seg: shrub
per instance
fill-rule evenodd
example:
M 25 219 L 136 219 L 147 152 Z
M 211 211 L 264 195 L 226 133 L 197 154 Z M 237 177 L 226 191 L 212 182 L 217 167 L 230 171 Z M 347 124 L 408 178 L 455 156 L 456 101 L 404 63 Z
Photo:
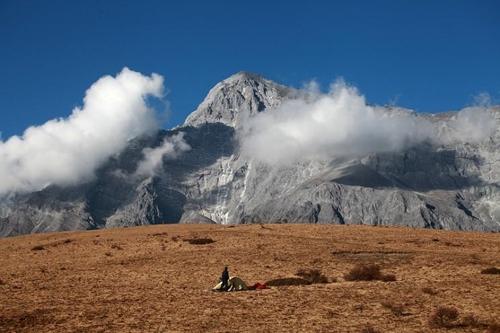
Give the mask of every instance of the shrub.
M 380 266 L 373 264 L 367 265 L 359 264 L 354 266 L 352 270 L 348 273 L 343 276 L 348 281 L 371 281 L 375 280 L 386 281 L 395 281 L 396 279 L 395 275 L 391 274 L 386 275 L 381 272 Z
M 382 306 L 390 310 L 393 314 L 397 316 L 401 316 L 404 315 L 404 306 L 400 304 L 398 304 L 388 301 L 380 303 Z
M 381 274 L 380 271 L 380 266 L 372 264 L 368 265 L 364 265 L 358 264 L 347 274 L 343 277 L 349 281 L 368 281 L 375 280 L 379 279 Z
M 500 333 L 500 324 L 495 323 L 488 325 L 488 331 L 486 332 L 491 333 Z
M 312 283 L 311 282 L 307 280 L 302 278 L 291 277 L 289 278 L 280 278 L 271 280 L 264 283 L 268 286 L 290 286 L 305 285 L 309 285 Z
M 461 322 L 462 326 L 469 327 L 477 327 L 481 326 L 481 324 L 478 319 L 474 314 L 468 314 L 464 316 Z
M 500 274 L 500 269 L 495 267 L 488 267 L 490 268 L 483 269 L 481 272 L 481 274 Z
M 384 274 L 382 275 L 380 280 L 385 282 L 389 282 L 396 281 L 396 276 L 393 274 Z
M 331 309 L 328 309 L 326 313 L 326 317 L 331 319 L 336 317 L 338 314 L 338 313 Z
M 428 287 L 425 287 L 421 289 L 423 293 L 425 293 L 431 295 L 437 295 L 438 293 L 438 291 L 432 288 Z
M 365 327 L 361 329 L 360 333 L 378 333 L 380 332 L 373 327 L 374 326 L 369 325 L 365 326 Z
M 31 248 L 33 249 L 30 250 L 34 251 L 38 251 L 45 250 L 45 247 L 42 245 L 37 245 Z
M 166 232 L 160 232 L 156 233 L 150 234 L 150 236 L 168 236 L 168 233 Z
M 429 319 L 429 326 L 438 328 L 441 327 L 447 328 L 453 326 L 455 321 L 459 318 L 459 313 L 457 309 L 453 307 L 440 306 L 432 313 Z
M 123 250 L 123 249 L 120 245 L 116 244 L 112 244 L 111 247 L 113 249 L 119 250 Z
M 295 274 L 312 283 L 327 283 L 329 282 L 327 277 L 321 273 L 321 271 L 317 269 L 301 269 Z
M 215 242 L 213 239 L 209 238 L 191 238 L 193 239 L 189 239 L 183 240 L 190 244 L 197 245 L 201 245 L 210 244 Z

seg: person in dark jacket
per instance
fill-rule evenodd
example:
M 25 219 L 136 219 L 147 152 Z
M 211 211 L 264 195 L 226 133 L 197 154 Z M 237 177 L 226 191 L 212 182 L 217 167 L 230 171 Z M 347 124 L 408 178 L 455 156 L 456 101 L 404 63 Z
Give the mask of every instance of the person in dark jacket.
M 228 281 L 229 283 L 229 275 L 228 268 L 226 265 L 222 273 L 220 280 L 222 283 L 221 290 L 226 291 L 228 290 L 229 286 Z

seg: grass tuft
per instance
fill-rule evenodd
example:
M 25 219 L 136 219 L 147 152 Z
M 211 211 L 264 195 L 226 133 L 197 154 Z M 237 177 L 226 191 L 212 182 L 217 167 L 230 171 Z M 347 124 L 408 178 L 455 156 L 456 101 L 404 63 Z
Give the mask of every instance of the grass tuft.
M 388 309 L 396 316 L 402 316 L 405 314 L 405 310 L 403 305 L 401 304 L 397 304 L 393 302 L 389 301 L 386 301 L 381 303 L 382 306 Z
M 449 328 L 455 325 L 457 320 L 459 316 L 459 313 L 457 309 L 453 307 L 441 306 L 434 310 L 434 311 L 431 315 L 428 320 L 429 326 L 436 328 Z
M 495 267 L 488 267 L 490 268 L 483 269 L 481 272 L 481 274 L 500 274 L 500 269 Z
M 212 239 L 210 238 L 190 238 L 192 239 L 187 239 L 183 241 L 190 243 L 188 244 L 199 245 L 203 245 L 210 244 L 216 242 Z
M 370 325 L 369 325 L 365 326 L 365 327 L 361 329 L 360 333 L 379 333 L 380 331 L 376 329 L 372 326 Z
M 365 264 L 358 264 L 352 268 L 350 272 L 344 275 L 345 280 L 350 281 L 372 281 L 376 280 L 389 282 L 390 281 L 396 281 L 396 276 L 392 274 L 382 274 L 380 266 L 373 264 L 363 265 Z
M 420 290 L 422 290 L 422 292 L 430 295 L 437 295 L 438 293 L 438 291 L 430 287 L 424 287 Z
M 279 278 L 268 281 L 265 284 L 268 286 L 272 286 L 276 287 L 281 286 L 293 286 L 306 285 L 310 285 L 311 283 L 312 282 L 302 278 L 291 277 L 287 278 Z
M 488 328 L 487 333 L 500 333 L 500 324 L 494 323 L 493 323 L 488 326 Z
M 319 269 L 301 269 L 295 274 L 308 281 L 312 284 L 321 283 L 329 283 L 328 278 L 324 275 L 322 273 Z

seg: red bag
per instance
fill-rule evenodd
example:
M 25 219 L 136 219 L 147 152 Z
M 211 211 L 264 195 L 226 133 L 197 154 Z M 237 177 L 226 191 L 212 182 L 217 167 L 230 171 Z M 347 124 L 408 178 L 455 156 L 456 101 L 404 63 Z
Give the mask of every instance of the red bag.
M 258 282 L 256 283 L 250 287 L 248 288 L 251 290 L 259 290 L 266 289 L 268 288 L 266 284 L 262 284 Z

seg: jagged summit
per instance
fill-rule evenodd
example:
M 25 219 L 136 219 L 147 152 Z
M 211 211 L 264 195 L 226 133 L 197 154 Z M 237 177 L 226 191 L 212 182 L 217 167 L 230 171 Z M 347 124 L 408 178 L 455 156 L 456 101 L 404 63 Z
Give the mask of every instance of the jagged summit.
M 291 93 L 292 89 L 266 79 L 257 74 L 241 71 L 231 76 L 217 84 L 211 89 L 204 100 L 195 111 L 188 116 L 184 125 L 195 126 L 199 126 L 205 123 L 212 123 L 219 122 L 232 127 L 238 127 L 241 121 L 256 113 L 264 111 L 265 109 L 277 107 L 287 95 Z
M 238 81 L 251 80 L 255 81 L 264 80 L 269 81 L 259 74 L 246 71 L 240 71 L 230 76 L 222 81 L 228 83 Z

